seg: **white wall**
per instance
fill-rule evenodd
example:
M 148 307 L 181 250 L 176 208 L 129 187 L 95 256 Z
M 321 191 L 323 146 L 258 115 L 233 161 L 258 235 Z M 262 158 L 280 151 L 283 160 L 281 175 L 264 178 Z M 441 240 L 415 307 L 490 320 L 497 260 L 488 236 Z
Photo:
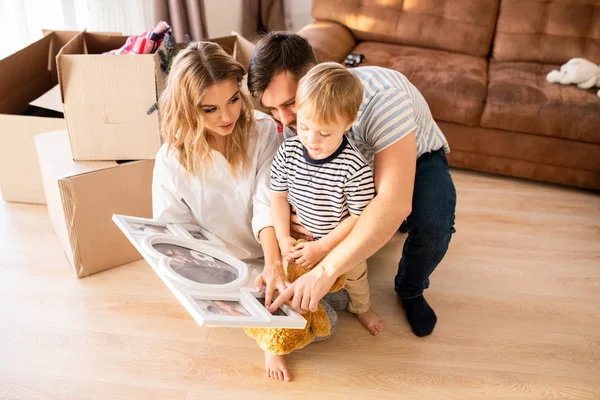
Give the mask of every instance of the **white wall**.
M 121 32 L 126 35 L 137 34 L 152 29 L 157 22 L 153 10 L 153 1 L 149 0 L 0 0 L 0 22 L 6 37 L 0 41 L 0 59 L 42 37 L 41 29 L 59 29 Z M 240 32 L 242 28 L 242 0 L 205 0 L 209 37 L 227 36 L 233 30 Z M 310 15 L 311 0 L 284 0 L 287 30 L 296 31 L 313 20 Z
M 74 3 L 75 7 L 75 22 L 78 29 L 86 28 L 91 31 L 98 31 L 119 32 L 125 35 L 137 35 L 149 30 L 153 29 L 157 22 L 155 19 L 153 8 L 153 1 L 143 0 L 66 0 Z
M 287 29 L 291 31 L 296 32 L 304 26 L 312 22 L 313 20 L 311 13 L 311 0 L 284 0 L 284 4 L 286 17 L 286 21 Z
M 204 3 L 207 16 L 207 24 L 208 34 L 210 38 L 225 36 L 229 35 L 231 31 L 241 32 L 242 26 L 242 0 L 205 0 Z
M 207 16 L 207 20 L 209 37 L 217 37 L 229 35 L 231 31 L 241 32 L 242 28 L 242 0 L 204 0 Z M 284 4 L 287 30 L 296 31 L 313 20 L 310 14 L 311 8 L 311 0 L 284 0 Z
M 0 25 L 6 34 L 4 40 L 0 41 L 0 58 L 20 49 L 32 42 L 42 37 L 42 29 L 73 30 L 80 30 L 120 32 L 126 35 L 138 34 L 153 28 L 156 22 L 153 11 L 153 1 L 147 0 L 0 0 Z

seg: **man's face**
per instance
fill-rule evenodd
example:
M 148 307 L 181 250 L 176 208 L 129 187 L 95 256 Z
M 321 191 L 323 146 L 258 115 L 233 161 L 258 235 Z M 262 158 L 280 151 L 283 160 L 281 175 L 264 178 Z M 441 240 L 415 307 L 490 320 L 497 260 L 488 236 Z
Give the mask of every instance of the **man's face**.
M 295 97 L 298 84 L 290 72 L 285 71 L 280 73 L 273 78 L 263 94 L 261 100 L 262 105 L 266 108 L 277 121 L 283 125 L 292 128 L 295 132 L 296 128 L 296 118 Z

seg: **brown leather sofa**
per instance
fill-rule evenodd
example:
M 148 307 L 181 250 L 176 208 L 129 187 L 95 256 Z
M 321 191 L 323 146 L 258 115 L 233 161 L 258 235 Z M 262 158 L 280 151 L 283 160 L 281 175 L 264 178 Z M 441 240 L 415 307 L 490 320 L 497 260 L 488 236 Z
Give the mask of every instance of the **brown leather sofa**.
M 354 52 L 365 54 L 366 60 L 362 65 L 376 65 L 401 71 L 420 90 L 428 102 L 434 117 L 451 144 L 451 152 L 448 157 L 452 166 L 535 180 L 600 190 L 600 99 L 594 90 L 546 83 L 546 73 L 575 57 L 582 57 L 600 64 L 600 0 L 313 0 L 312 11 L 315 22 L 302 28 L 299 33 L 310 41 L 319 60 L 342 62 L 347 54 Z

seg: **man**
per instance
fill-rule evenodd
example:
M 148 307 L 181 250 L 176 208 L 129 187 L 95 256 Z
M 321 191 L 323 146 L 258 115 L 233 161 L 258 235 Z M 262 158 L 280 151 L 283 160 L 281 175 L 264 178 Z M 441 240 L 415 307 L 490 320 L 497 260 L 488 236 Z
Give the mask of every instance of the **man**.
M 373 168 L 377 195 L 360 216 L 350 235 L 315 267 L 283 291 L 271 307 L 276 310 L 282 303 L 293 297 L 292 306 L 300 312 L 316 311 L 319 301 L 329 290 L 336 278 L 376 252 L 391 238 L 405 219 L 408 232 L 394 285 L 413 331 L 419 337 L 430 335 L 437 321 L 435 313 L 423 296 L 423 292 L 429 285 L 429 276 L 445 256 L 454 228 L 456 194 L 445 155 L 449 150 L 446 139 L 433 119 L 427 103 L 415 87 L 399 72 L 377 67 L 361 67 L 350 70 L 362 81 L 364 97 L 356 120 L 347 134 Z M 295 95 L 298 82 L 317 62 L 312 49 L 307 40 L 293 33 L 273 32 L 261 39 L 253 53 L 248 72 L 248 88 L 284 127 L 285 136 L 295 135 L 296 124 Z M 304 235 L 309 232 L 292 216 L 292 229 Z M 267 281 L 267 291 L 272 290 Z

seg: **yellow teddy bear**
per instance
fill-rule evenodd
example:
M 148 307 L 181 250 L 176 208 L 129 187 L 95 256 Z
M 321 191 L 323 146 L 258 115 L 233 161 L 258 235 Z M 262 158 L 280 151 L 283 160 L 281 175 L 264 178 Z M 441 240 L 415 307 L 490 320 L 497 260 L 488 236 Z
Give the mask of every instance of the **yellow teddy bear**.
M 323 305 L 319 303 L 317 312 L 313 312 L 309 311 L 302 316 L 308 321 L 304 329 L 262 328 L 244 328 L 245 333 L 255 339 L 260 348 L 272 354 L 279 355 L 284 355 L 289 354 L 295 350 L 300 349 L 311 343 L 318 337 L 324 337 L 330 334 L 331 327 L 329 319 Z M 293 282 L 309 270 L 293 262 L 289 262 L 286 269 L 286 274 L 289 282 Z M 334 283 L 329 293 L 340 291 L 345 284 L 346 276 L 342 274 Z

